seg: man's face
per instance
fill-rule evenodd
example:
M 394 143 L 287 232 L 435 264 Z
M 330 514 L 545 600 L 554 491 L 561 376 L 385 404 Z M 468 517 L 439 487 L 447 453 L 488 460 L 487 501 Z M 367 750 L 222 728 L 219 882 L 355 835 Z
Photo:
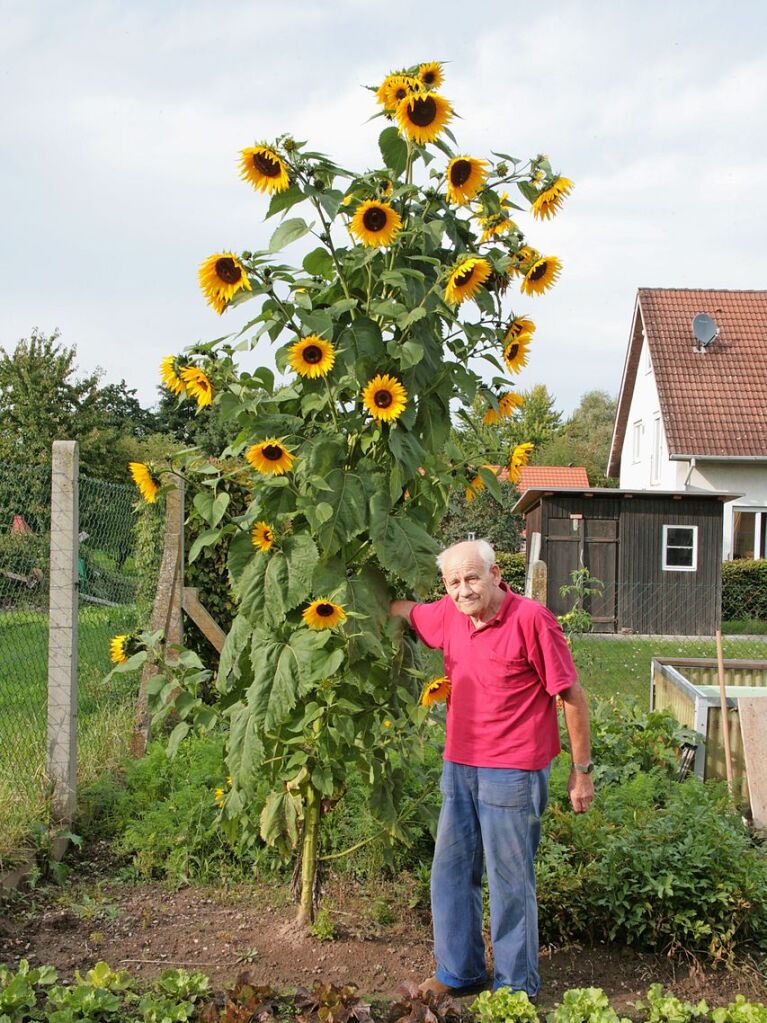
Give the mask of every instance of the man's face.
M 475 619 L 485 620 L 495 614 L 502 601 L 502 592 L 500 588 L 500 572 L 497 565 L 487 568 L 471 543 L 465 543 L 456 548 L 444 566 L 443 581 L 447 592 L 459 610 Z

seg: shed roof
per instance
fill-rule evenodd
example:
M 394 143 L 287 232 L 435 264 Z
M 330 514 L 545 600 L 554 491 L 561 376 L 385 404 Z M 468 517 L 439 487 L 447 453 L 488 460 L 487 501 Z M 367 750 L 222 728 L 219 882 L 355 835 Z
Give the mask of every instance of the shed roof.
M 626 499 L 656 499 L 663 496 L 678 500 L 704 498 L 726 502 L 744 496 L 740 493 L 717 492 L 696 488 L 689 488 L 683 491 L 638 490 L 597 487 L 593 488 L 571 487 L 531 488 L 522 494 L 512 509 L 512 513 L 524 514 L 542 498 L 559 494 L 586 497 L 622 497 Z
M 624 370 L 607 474 L 617 476 L 644 335 L 648 343 L 670 458 L 687 455 L 702 458 L 767 458 L 767 291 L 639 288 L 634 320 Z M 702 353 L 696 352 L 691 322 L 698 313 L 709 314 L 720 329 L 719 337 Z

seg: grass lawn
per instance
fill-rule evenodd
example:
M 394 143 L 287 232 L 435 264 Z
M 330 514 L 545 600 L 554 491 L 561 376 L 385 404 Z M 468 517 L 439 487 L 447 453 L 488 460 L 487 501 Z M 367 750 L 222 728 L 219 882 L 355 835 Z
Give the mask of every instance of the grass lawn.
M 25 840 L 30 821 L 46 819 L 47 787 L 45 773 L 46 755 L 48 614 L 32 611 L 0 612 L 0 831 L 0 863 Z M 127 606 L 115 607 L 88 607 L 81 609 L 79 619 L 78 738 L 78 781 L 82 784 L 93 780 L 127 750 L 132 717 L 136 679 L 131 676 L 120 676 L 106 686 L 103 681 L 110 668 L 109 641 L 113 635 L 130 630 L 135 620 L 135 609 Z

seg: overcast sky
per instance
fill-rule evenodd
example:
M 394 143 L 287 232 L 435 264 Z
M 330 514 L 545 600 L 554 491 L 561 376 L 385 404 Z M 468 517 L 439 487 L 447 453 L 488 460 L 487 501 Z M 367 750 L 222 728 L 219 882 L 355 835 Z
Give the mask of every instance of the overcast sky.
M 375 166 L 381 121 L 366 123 L 375 105 L 361 84 L 377 84 L 391 68 L 432 59 L 449 61 L 443 92 L 463 119 L 454 123 L 461 151 L 478 156 L 495 149 L 526 157 L 542 151 L 577 185 L 560 216 L 543 224 L 521 217 L 535 247 L 561 257 L 565 269 L 560 282 L 547 296 L 514 303 L 539 323 L 532 357 L 518 384 L 546 383 L 563 411 L 570 411 L 585 391 L 598 387 L 617 394 L 637 287 L 766 288 L 767 277 L 767 5 L 759 2 L 549 0 L 546 5 L 445 0 L 228 1 L 168 0 L 86 3 L 0 0 L 0 247 L 0 346 L 10 349 L 34 327 L 61 330 L 63 342 L 77 346 L 82 371 L 102 366 L 107 381 L 126 380 L 146 405 L 154 403 L 161 356 L 239 328 L 254 312 L 249 302 L 220 318 L 205 304 L 197 284 L 197 265 L 212 252 L 264 247 L 275 223 L 261 224 L 267 202 L 237 178 L 239 149 L 287 130 L 345 166 Z

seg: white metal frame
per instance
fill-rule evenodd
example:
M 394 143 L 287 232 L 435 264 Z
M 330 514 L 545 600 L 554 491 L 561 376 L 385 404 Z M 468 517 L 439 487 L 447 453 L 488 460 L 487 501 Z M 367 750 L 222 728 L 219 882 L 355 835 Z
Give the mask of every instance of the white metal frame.
M 664 524 L 662 528 L 662 571 L 689 572 L 697 572 L 698 548 L 698 525 L 676 524 Z M 668 543 L 668 531 L 671 529 L 684 529 L 692 531 L 692 566 L 670 565 L 667 563 Z M 676 548 L 680 545 L 672 545 Z

